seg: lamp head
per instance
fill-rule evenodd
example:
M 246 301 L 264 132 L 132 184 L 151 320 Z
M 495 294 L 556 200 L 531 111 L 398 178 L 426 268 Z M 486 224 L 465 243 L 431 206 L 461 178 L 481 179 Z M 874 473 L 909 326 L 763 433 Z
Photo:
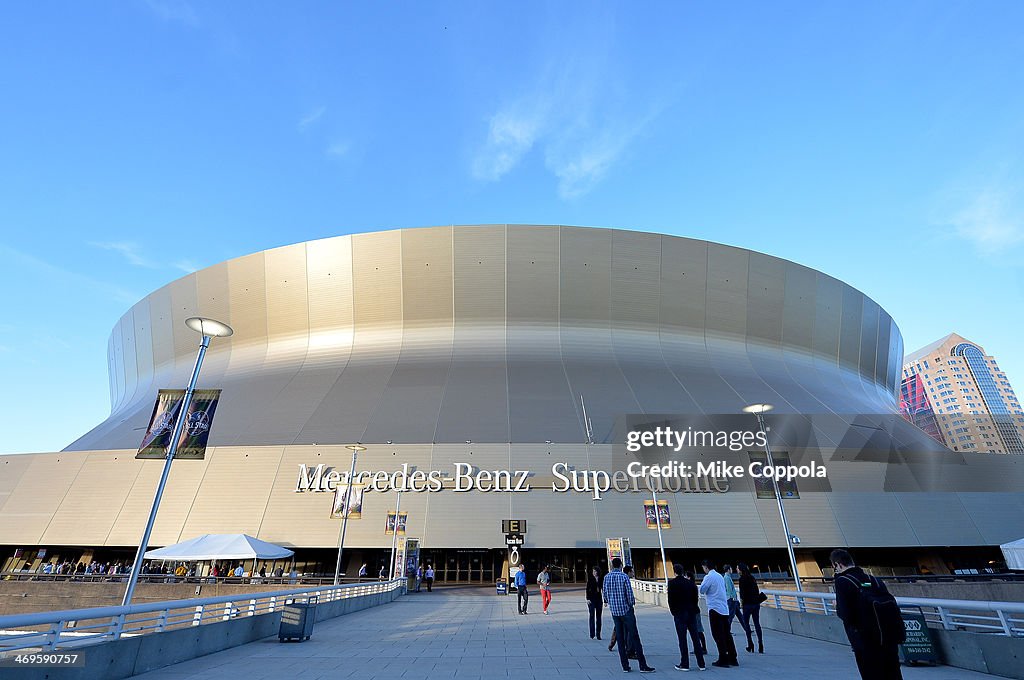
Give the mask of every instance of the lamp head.
M 185 324 L 191 329 L 203 335 L 213 337 L 227 337 L 233 335 L 233 329 L 226 324 L 209 318 L 199 317 L 191 317 L 185 320 Z
M 758 414 L 762 414 L 773 409 L 773 406 L 770 404 L 759 403 L 761 404 L 753 404 L 743 407 L 742 411 L 747 413 Z
M 359 444 L 354 445 L 348 445 L 344 447 L 355 452 L 365 451 L 366 447 Z

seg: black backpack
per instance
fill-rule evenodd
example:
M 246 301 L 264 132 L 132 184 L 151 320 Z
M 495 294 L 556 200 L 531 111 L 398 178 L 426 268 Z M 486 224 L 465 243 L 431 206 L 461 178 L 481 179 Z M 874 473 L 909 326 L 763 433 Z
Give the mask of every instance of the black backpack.
M 903 643 L 907 637 L 899 606 L 894 596 L 872 576 L 868 576 L 869 581 L 865 583 L 848 574 L 841 575 L 855 585 L 857 594 L 858 628 L 865 641 L 883 646 Z

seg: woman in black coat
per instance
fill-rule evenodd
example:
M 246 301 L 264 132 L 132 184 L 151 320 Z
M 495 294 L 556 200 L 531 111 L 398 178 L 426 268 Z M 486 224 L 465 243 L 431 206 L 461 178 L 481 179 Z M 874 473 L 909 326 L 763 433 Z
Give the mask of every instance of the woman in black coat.
M 603 609 L 602 588 L 602 581 L 600 572 L 596 566 L 589 571 L 586 589 L 586 598 L 588 602 L 589 616 L 590 638 L 601 640 L 602 616 Z
M 755 577 L 751 574 L 748 566 L 744 563 L 739 563 L 738 568 L 740 573 L 739 584 L 739 594 L 742 606 L 742 622 L 747 638 L 747 646 L 746 651 L 753 652 L 754 648 L 750 624 L 752 617 L 758 641 L 758 653 L 764 653 L 762 631 L 759 620 L 759 612 L 762 599 Z

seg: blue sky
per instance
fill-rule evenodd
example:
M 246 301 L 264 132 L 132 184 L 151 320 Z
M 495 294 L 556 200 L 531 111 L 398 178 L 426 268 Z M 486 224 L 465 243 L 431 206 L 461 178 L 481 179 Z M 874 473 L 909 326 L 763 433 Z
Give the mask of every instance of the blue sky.
M 0 453 L 61 449 L 109 412 L 105 356 L 110 328 L 135 300 L 189 271 L 269 247 L 346 233 L 439 224 L 544 223 L 634 228 L 710 239 L 782 256 L 830 273 L 871 295 L 898 320 L 909 351 L 956 330 L 995 354 L 1018 391 L 1024 391 L 1024 356 L 1020 355 L 1024 298 L 1024 53 L 1024 2 L 742 3 L 272 3 L 141 0 L 107 3 L 26 3 L 4 6 L 0 30 L 0 254 L 4 299 L 0 327 Z

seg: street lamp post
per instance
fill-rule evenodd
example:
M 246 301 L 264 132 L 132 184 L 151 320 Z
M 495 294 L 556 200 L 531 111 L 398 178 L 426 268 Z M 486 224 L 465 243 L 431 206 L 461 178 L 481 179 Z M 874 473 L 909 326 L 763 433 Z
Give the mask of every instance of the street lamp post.
M 353 485 L 358 452 L 367 450 L 365 446 L 358 444 L 346 446 L 352 453 L 352 459 L 350 473 L 348 477 L 348 490 L 345 505 L 345 510 L 340 533 L 339 544 L 336 568 L 334 580 L 334 585 L 338 585 L 340 581 L 343 549 L 353 494 Z
M 162 473 L 155 495 L 144 533 L 140 542 L 121 606 L 126 606 L 130 604 L 135 589 L 161 500 L 186 419 L 204 357 L 212 337 L 227 337 L 233 334 L 232 328 L 228 325 L 212 319 L 200 317 L 190 317 L 184 322 L 188 327 L 202 335 L 201 341 L 196 361 L 189 384 L 182 401 L 168 448 Z
M 785 536 L 785 540 L 794 580 L 796 589 L 799 593 L 802 589 L 793 547 L 794 536 L 790 532 L 777 477 L 773 474 L 772 481 L 774 491 Z M 751 413 L 756 416 L 760 430 L 765 440 L 764 446 L 767 460 L 767 466 L 772 469 L 774 465 L 763 414 L 773 408 L 771 404 L 753 404 L 743 408 L 744 412 Z
M 666 557 L 662 533 L 661 523 L 656 491 L 651 484 L 652 497 L 654 502 L 654 511 L 659 540 L 661 554 L 664 572 L 664 580 L 666 587 L 666 594 L 668 589 L 669 572 L 668 563 Z
M 398 534 L 401 496 L 402 492 L 396 489 L 397 500 L 396 498 L 395 520 L 391 555 L 390 572 L 389 580 L 396 578 L 396 565 L 395 563 L 397 551 L 397 540 Z

